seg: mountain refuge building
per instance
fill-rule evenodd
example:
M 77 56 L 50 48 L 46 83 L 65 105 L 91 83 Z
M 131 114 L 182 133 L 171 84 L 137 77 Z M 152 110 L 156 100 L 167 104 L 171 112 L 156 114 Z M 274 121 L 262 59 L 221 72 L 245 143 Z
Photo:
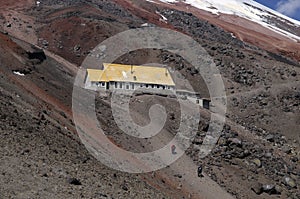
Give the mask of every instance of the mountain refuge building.
M 143 89 L 156 90 L 175 90 L 175 84 L 170 73 L 167 68 L 147 66 L 126 65 L 120 64 L 113 64 L 103 63 L 103 70 L 95 69 L 88 69 L 85 78 L 85 88 L 93 90 L 107 90 L 107 91 L 116 89 L 129 90 Z
M 97 91 L 107 91 L 120 90 L 125 91 L 136 90 L 140 89 L 144 92 L 147 92 L 157 94 L 168 94 L 172 92 L 179 97 L 193 102 L 204 108 L 209 109 L 210 105 L 210 100 L 201 98 L 199 93 L 192 92 L 183 90 L 176 90 L 175 84 L 169 71 L 167 68 L 148 66 L 127 65 L 119 64 L 115 64 L 103 63 L 103 69 L 87 69 L 84 82 L 85 84 L 85 89 Z

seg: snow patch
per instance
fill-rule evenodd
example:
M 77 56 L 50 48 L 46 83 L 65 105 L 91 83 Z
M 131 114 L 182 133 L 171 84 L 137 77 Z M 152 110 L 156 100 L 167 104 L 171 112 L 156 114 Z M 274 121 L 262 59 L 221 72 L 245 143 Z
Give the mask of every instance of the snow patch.
M 147 23 L 145 23 L 140 26 L 142 27 L 148 27 L 150 25 Z
M 161 17 L 160 21 L 165 22 L 169 21 L 168 20 L 166 17 L 157 11 L 156 10 L 156 14 L 160 15 Z
M 271 24 L 266 21 L 266 17 L 277 17 L 278 20 L 287 20 L 288 24 L 296 27 L 300 27 L 300 21 L 295 20 L 288 17 L 280 13 L 258 3 L 252 0 L 222 0 L 224 1 L 218 0 L 157 0 L 161 2 L 170 4 L 171 3 L 183 2 L 196 8 L 207 11 L 213 14 L 217 15 L 221 13 L 225 14 L 236 15 L 247 19 L 257 23 L 274 31 L 291 39 L 300 41 L 300 36 L 293 34 L 281 29 L 274 24 Z
M 26 75 L 18 71 L 13 71 L 14 74 L 20 76 L 24 76 Z

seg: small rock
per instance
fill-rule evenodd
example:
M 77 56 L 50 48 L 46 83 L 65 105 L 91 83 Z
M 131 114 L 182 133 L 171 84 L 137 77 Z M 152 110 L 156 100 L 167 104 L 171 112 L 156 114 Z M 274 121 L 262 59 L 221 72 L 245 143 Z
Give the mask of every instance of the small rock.
M 256 184 L 255 185 L 251 187 L 252 192 L 253 191 L 258 195 L 262 194 L 263 192 L 262 184 L 258 183 Z
M 109 197 L 105 194 L 99 193 L 98 196 L 100 196 L 102 199 L 104 197 L 105 198 Z
M 262 165 L 262 164 L 260 160 L 256 158 L 257 159 L 252 160 L 252 161 L 259 169 Z
M 43 40 L 42 43 L 42 44 L 44 47 L 48 47 L 49 44 L 47 40 Z
M 175 113 L 170 113 L 170 118 L 171 120 L 175 120 L 176 116 L 175 118 Z
M 21 154 L 21 155 L 28 154 L 30 151 L 30 149 L 26 149 L 22 151 Z
M 107 47 L 104 45 L 102 45 L 97 48 L 102 52 L 106 51 Z
M 277 194 L 281 194 L 282 190 L 280 186 L 276 185 L 275 186 L 271 184 L 267 184 L 262 186 L 263 192 L 268 193 L 270 195 Z
M 82 185 L 79 179 L 73 178 L 69 178 L 68 180 L 69 184 L 76 185 Z
M 282 189 L 283 188 L 278 185 L 276 185 L 275 188 L 276 194 L 281 194 L 282 190 Z
M 237 156 L 241 159 L 243 159 L 249 156 L 250 155 L 251 155 L 250 151 L 249 150 L 245 150 Z
M 273 157 L 272 153 L 268 152 L 267 154 L 266 152 L 264 156 L 267 158 L 272 158 Z
M 221 137 L 218 141 L 218 145 L 222 146 L 226 146 L 226 139 Z
M 122 188 L 124 191 L 128 191 L 128 189 L 127 185 L 122 185 Z
M 284 177 L 283 181 L 285 185 L 291 188 L 295 188 L 296 186 L 296 184 L 294 180 L 289 177 Z
M 297 76 L 297 72 L 294 70 L 291 72 L 291 76 L 296 77 Z
M 182 188 L 182 184 L 179 184 L 177 187 L 178 190 L 181 190 Z
M 263 192 L 271 194 L 275 189 L 275 186 L 270 184 L 267 184 L 262 186 Z
M 73 52 L 77 52 L 80 51 L 81 47 L 78 43 L 77 45 L 75 45 L 73 49 L 75 51 Z
M 299 159 L 295 156 L 293 156 L 292 158 L 291 156 L 291 161 L 296 163 L 296 161 L 297 163 Z
M 239 147 L 243 146 L 242 145 L 242 141 L 240 139 L 236 138 L 229 138 L 228 141 L 229 141 L 231 145 L 235 145 Z
M 177 174 L 175 175 L 174 176 L 174 177 L 181 178 L 182 178 L 182 175 L 181 174 Z
M 282 147 L 281 148 L 281 149 L 284 153 L 289 154 L 291 153 L 291 148 L 289 146 L 285 145 Z
M 196 145 L 201 145 L 203 142 L 203 140 L 199 138 L 195 138 L 197 139 L 194 139 L 192 143 Z
M 268 134 L 265 138 L 266 140 L 270 142 L 274 142 L 274 135 L 270 134 Z
M 242 165 L 243 161 L 242 160 L 237 158 L 233 158 L 231 161 L 231 164 L 234 165 Z

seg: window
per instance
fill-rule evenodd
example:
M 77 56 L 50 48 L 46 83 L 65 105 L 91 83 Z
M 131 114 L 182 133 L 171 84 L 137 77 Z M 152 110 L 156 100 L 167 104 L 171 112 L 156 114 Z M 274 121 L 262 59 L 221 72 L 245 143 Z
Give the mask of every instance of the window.
M 131 89 L 134 90 L 134 84 L 132 82 L 131 87 Z
M 117 82 L 114 83 L 115 88 L 119 87 L 118 86 Z
M 129 85 L 126 85 L 126 89 L 128 90 L 129 89 Z
M 120 84 L 120 88 L 122 89 L 122 85 L 123 87 L 122 82 L 118 83 Z
M 105 86 L 105 82 L 102 82 L 101 85 L 103 88 Z

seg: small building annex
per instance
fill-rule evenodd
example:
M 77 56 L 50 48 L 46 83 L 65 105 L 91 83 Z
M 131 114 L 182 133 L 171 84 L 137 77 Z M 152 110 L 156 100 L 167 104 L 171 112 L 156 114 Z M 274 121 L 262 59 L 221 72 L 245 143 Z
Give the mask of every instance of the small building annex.
M 85 88 L 93 90 L 112 90 L 116 89 L 129 90 L 135 90 L 140 88 L 145 89 L 154 90 L 175 90 L 175 84 L 167 68 L 156 67 L 146 66 L 126 65 L 118 64 L 113 64 L 103 63 L 103 70 L 95 69 L 88 69 L 85 78 Z

